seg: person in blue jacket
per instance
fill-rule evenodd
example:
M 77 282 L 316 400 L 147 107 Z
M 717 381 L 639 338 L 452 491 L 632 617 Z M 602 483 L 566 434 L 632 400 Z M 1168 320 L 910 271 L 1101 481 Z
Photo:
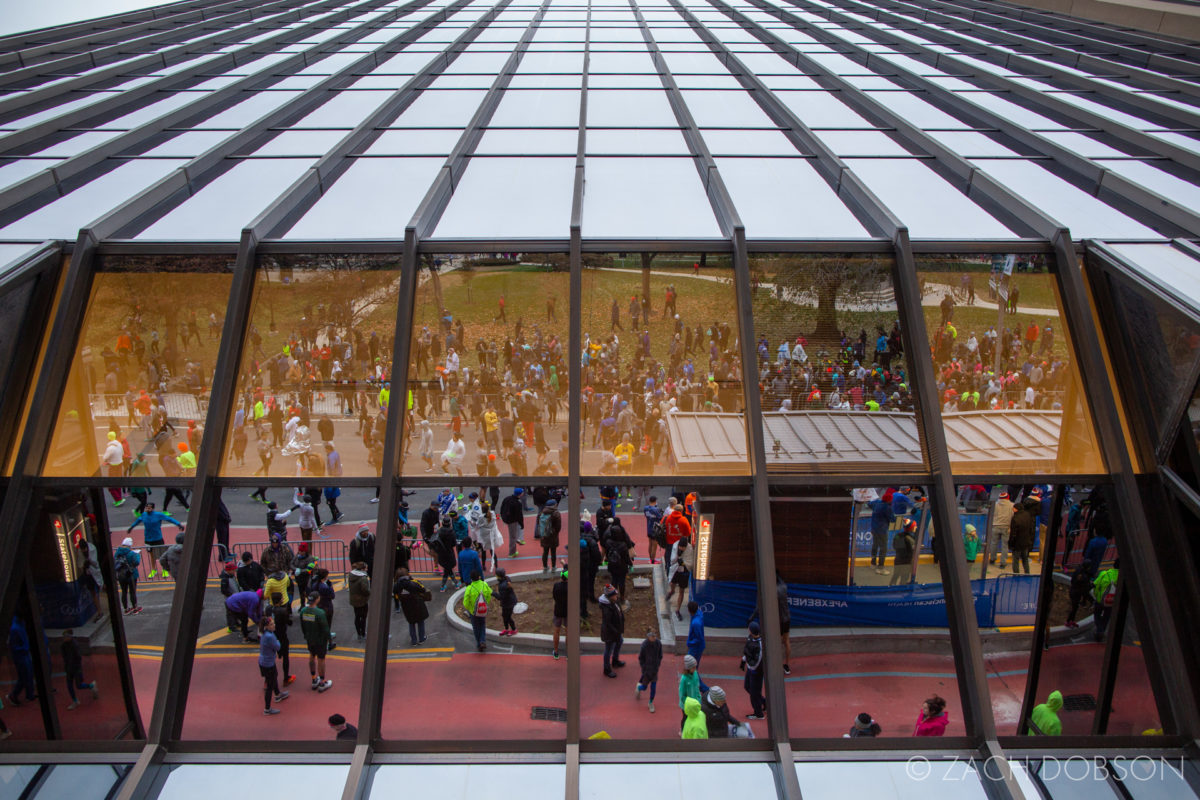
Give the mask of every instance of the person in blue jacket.
M 881 499 L 877 499 L 868 503 L 872 513 L 871 520 L 872 547 L 871 556 L 871 563 L 877 574 L 886 574 L 886 561 L 889 530 L 896 519 L 896 514 L 893 509 L 893 505 L 886 502 Z
M 457 546 L 458 550 L 457 562 L 460 578 L 464 586 L 470 583 L 469 576 L 476 571 L 483 575 L 484 571 L 482 561 L 477 550 L 472 547 L 469 541 L 465 542 L 460 541 Z
M 19 616 L 14 616 L 10 628 L 8 640 L 9 654 L 17 672 L 17 679 L 12 690 L 8 693 L 7 698 L 11 704 L 15 706 L 21 703 L 19 696 L 24 691 L 26 703 L 37 699 L 36 687 L 29 639 L 24 622 Z
M 693 600 L 688 603 L 690 619 L 687 641 L 687 654 L 693 657 L 698 667 L 706 645 L 704 631 L 704 615 L 697 602 Z M 708 688 L 701 678 L 700 683 L 700 689 L 702 693 L 707 692 Z
M 262 597 L 262 589 L 255 591 L 243 591 L 235 593 L 226 599 L 226 606 L 238 623 L 245 643 L 258 641 L 250 636 L 248 629 L 248 622 L 258 623 L 261 617 Z
M 163 522 L 169 522 L 177 526 L 180 532 L 185 532 L 185 526 L 168 513 L 157 511 L 154 503 L 148 503 L 145 512 L 130 525 L 126 533 L 130 533 L 138 525 L 144 525 L 144 539 L 151 567 L 148 578 L 152 579 L 156 577 L 157 571 L 156 562 L 166 550 L 162 529 Z M 164 564 L 161 576 L 166 579 L 169 575 Z

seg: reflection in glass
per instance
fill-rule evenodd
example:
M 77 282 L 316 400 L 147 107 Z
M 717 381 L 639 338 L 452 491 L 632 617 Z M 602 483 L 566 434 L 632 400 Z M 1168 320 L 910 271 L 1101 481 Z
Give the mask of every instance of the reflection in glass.
M 567 618 L 568 587 L 574 591 L 580 578 L 566 574 L 566 546 L 578 523 L 569 524 L 564 485 L 543 484 L 525 488 L 468 487 L 465 493 L 450 489 L 417 490 L 408 497 L 407 525 L 396 553 L 396 573 L 385 582 L 382 576 L 373 577 L 378 590 L 389 590 L 393 601 L 382 722 L 383 738 L 426 741 L 562 740 L 566 737 L 568 639 L 571 623 Z
M 748 735 L 747 728 L 765 736 L 766 659 L 787 657 L 776 642 L 765 642 L 761 635 L 749 497 L 743 495 L 713 494 L 687 485 L 686 481 L 675 485 L 639 486 L 624 492 L 617 486 L 599 486 L 599 498 L 586 491 L 584 519 L 577 522 L 581 543 L 581 646 L 582 650 L 581 735 L 628 739 L 723 738 Z M 751 654 L 745 672 L 739 671 L 740 656 Z M 629 689 L 634 688 L 637 704 L 628 702 Z
M 926 489 L 917 485 L 848 488 L 826 487 L 772 490 L 771 509 L 780 609 L 792 637 L 802 638 L 806 646 L 790 663 L 791 677 L 786 679 L 790 731 L 794 737 L 889 737 L 914 735 L 925 700 L 934 701 L 919 735 L 961 735 L 964 730 L 956 667 L 950 645 L 942 569 L 942 548 Z M 916 639 L 904 629 L 919 631 Z
M 565 358 L 569 313 L 567 306 L 569 283 L 565 256 L 524 254 L 499 257 L 424 256 L 419 274 L 414 309 L 412 357 L 409 367 L 410 392 L 402 466 L 404 474 L 439 473 L 459 478 L 473 474 L 483 478 L 504 475 L 555 476 L 565 474 L 567 463 L 567 368 Z
M 85 315 L 42 474 L 58 476 L 185 477 L 195 473 L 196 457 L 203 440 L 203 425 L 230 287 L 232 262 L 225 257 L 155 256 L 103 256 L 98 259 Z
M 225 475 L 265 477 L 294 476 L 314 480 L 344 476 L 369 477 L 380 475 L 387 404 L 390 397 L 391 360 L 400 273 L 394 256 L 279 256 L 263 256 L 258 267 L 250 322 L 246 334 L 223 471 Z
M 763 395 L 764 429 L 768 469 L 782 472 L 813 471 L 922 470 L 925 464 L 892 284 L 892 258 L 878 255 L 792 255 L 752 255 L 750 264 L 754 286 L 754 317 L 759 381 Z
M 1091 734 L 1097 706 L 1106 635 L 1112 634 L 1109 622 L 1115 609 L 1115 580 L 1119 572 L 1118 543 L 1112 523 L 1117 510 L 1109 486 L 1063 486 L 1063 513 L 1055 533 L 1044 527 L 1045 519 L 1039 516 L 1037 532 L 1044 542 L 1054 540 L 1054 551 L 1050 554 L 1054 584 L 1048 609 L 1044 609 L 1046 647 L 1041 654 L 1035 705 L 1058 705 L 1044 734 L 1052 736 L 1055 718 L 1063 735 Z M 1031 709 L 1032 720 L 1024 720 L 1019 732 L 1037 734 L 1046 724 L 1045 709 L 1035 715 Z M 994 552 L 1000 566 L 1006 559 L 1006 554 L 999 547 Z M 1018 512 L 1025 502 L 1015 493 Z M 1010 494 L 1019 491 L 1021 487 L 1004 487 Z M 1026 496 L 1038 487 L 1024 487 Z
M 936 373 L 941 412 L 952 469 L 957 473 L 1100 473 L 1103 465 L 1060 301 L 1051 259 L 1043 255 L 920 256 L 917 261 L 931 357 Z
M 722 254 L 644 254 L 590 255 L 585 258 L 582 368 L 583 450 L 581 456 L 584 475 L 745 474 L 749 469 L 745 431 L 743 382 L 730 258 Z

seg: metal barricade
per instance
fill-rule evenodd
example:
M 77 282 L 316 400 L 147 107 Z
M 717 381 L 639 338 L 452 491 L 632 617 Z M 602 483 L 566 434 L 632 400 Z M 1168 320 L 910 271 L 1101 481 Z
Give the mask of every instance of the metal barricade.
M 342 573 L 343 580 L 347 580 L 350 567 L 347 542 L 337 539 L 315 539 L 308 542 L 309 552 L 317 558 L 317 567 L 327 569 L 331 574 Z M 263 553 L 269 545 L 269 542 L 240 542 L 231 545 L 231 549 L 240 562 L 242 552 L 250 552 L 254 561 L 260 561 Z M 298 542 L 287 542 L 288 547 L 295 553 Z
M 201 398 L 188 392 L 165 392 L 161 396 L 169 418 L 179 420 L 203 420 L 207 409 L 207 398 Z M 128 415 L 127 403 L 124 394 L 92 394 L 88 397 L 92 417 L 123 418 Z
M 411 575 L 441 575 L 441 569 L 438 565 L 436 556 L 426 542 L 419 538 L 402 538 L 403 543 L 410 549 L 411 555 L 408 568 Z

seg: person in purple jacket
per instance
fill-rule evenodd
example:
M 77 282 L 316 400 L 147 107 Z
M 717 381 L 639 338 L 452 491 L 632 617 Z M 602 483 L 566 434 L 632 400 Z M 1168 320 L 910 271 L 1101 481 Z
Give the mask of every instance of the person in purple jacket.
M 257 625 L 261 616 L 261 609 L 262 589 L 255 591 L 243 591 L 235 593 L 226 599 L 227 610 L 232 614 L 240 627 L 244 643 L 250 643 L 257 642 L 257 639 L 251 638 L 248 629 L 248 623 L 252 621 Z

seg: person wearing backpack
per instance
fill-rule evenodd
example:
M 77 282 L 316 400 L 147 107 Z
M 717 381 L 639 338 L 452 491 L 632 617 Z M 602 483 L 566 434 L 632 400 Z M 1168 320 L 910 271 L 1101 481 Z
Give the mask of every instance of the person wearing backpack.
M 557 501 L 553 499 L 548 499 L 538 518 L 536 529 L 536 535 L 542 546 L 542 563 L 544 572 L 548 572 L 556 565 L 556 551 L 559 544 L 559 536 L 562 524 L 561 515 L 557 508 Z
M 368 605 L 370 593 L 370 580 L 367 569 L 367 565 L 361 561 L 354 561 L 352 566 L 348 582 L 348 598 L 354 614 L 354 623 L 358 640 L 365 640 Z
M 470 574 L 471 581 L 464 594 L 463 607 L 469 615 L 479 652 L 486 651 L 486 617 L 492 597 L 492 591 L 490 586 L 482 580 L 482 572 L 477 569 Z
M 663 525 L 664 511 L 657 504 L 657 497 L 652 495 L 648 499 L 648 503 L 643 507 L 642 512 L 646 520 L 646 527 L 648 543 L 648 556 L 652 564 L 657 564 L 656 554 L 659 547 L 666 548 L 666 533 Z
M 581 570 L 582 578 L 580 582 L 581 602 L 580 606 L 581 618 L 588 618 L 587 602 L 597 603 L 595 587 L 595 581 L 602 558 L 599 546 L 595 536 L 592 522 L 584 521 L 579 524 L 581 529 L 580 538 Z
M 520 487 L 516 487 L 510 495 L 504 498 L 499 507 L 499 513 L 500 521 L 507 525 L 509 541 L 508 557 L 512 558 L 518 555 L 517 547 L 524 543 L 524 531 L 523 527 L 524 513 L 524 490 Z
M 614 520 L 608 531 L 607 561 L 609 574 L 613 584 L 622 598 L 626 597 L 626 583 L 628 572 L 633 563 L 633 543 L 628 534 L 618 520 Z
M 230 560 L 225 562 L 219 581 L 221 594 L 226 600 L 234 594 L 241 590 L 237 581 L 235 561 Z M 226 607 L 226 620 L 228 632 L 235 633 L 237 629 L 237 620 L 232 610 Z
M 502 619 L 504 627 L 500 634 L 502 636 L 512 636 L 517 634 L 517 630 L 513 615 L 514 609 L 518 602 L 518 598 L 510 580 L 503 568 L 496 569 L 497 585 L 497 594 L 501 607 Z
M 426 603 L 432 600 L 432 593 L 418 581 L 410 576 L 407 568 L 401 567 L 396 570 L 396 580 L 393 586 L 393 596 L 397 599 L 409 626 L 410 646 L 415 646 L 426 641 L 425 620 L 430 616 Z
M 1092 595 L 1095 601 L 1094 614 L 1094 638 L 1097 643 L 1103 641 L 1115 604 L 1120 562 L 1119 558 L 1114 561 L 1112 567 L 1099 573 L 1093 584 Z
M 917 522 L 908 518 L 893 538 L 894 562 L 894 569 L 889 584 L 893 586 L 910 583 L 913 573 L 913 562 L 916 545 Z
M 442 568 L 442 574 L 440 591 L 444 592 L 449 581 L 456 589 L 459 582 L 455 579 L 454 570 L 457 564 L 456 557 L 456 543 L 454 533 L 450 519 L 446 517 L 442 521 L 433 540 L 430 545 L 436 556 L 438 565 Z
M 138 570 L 141 561 L 139 552 L 133 549 L 133 539 L 126 536 L 114 554 L 115 573 L 120 589 L 122 605 L 125 614 L 134 614 L 142 612 L 142 607 L 137 604 L 137 592 Z

